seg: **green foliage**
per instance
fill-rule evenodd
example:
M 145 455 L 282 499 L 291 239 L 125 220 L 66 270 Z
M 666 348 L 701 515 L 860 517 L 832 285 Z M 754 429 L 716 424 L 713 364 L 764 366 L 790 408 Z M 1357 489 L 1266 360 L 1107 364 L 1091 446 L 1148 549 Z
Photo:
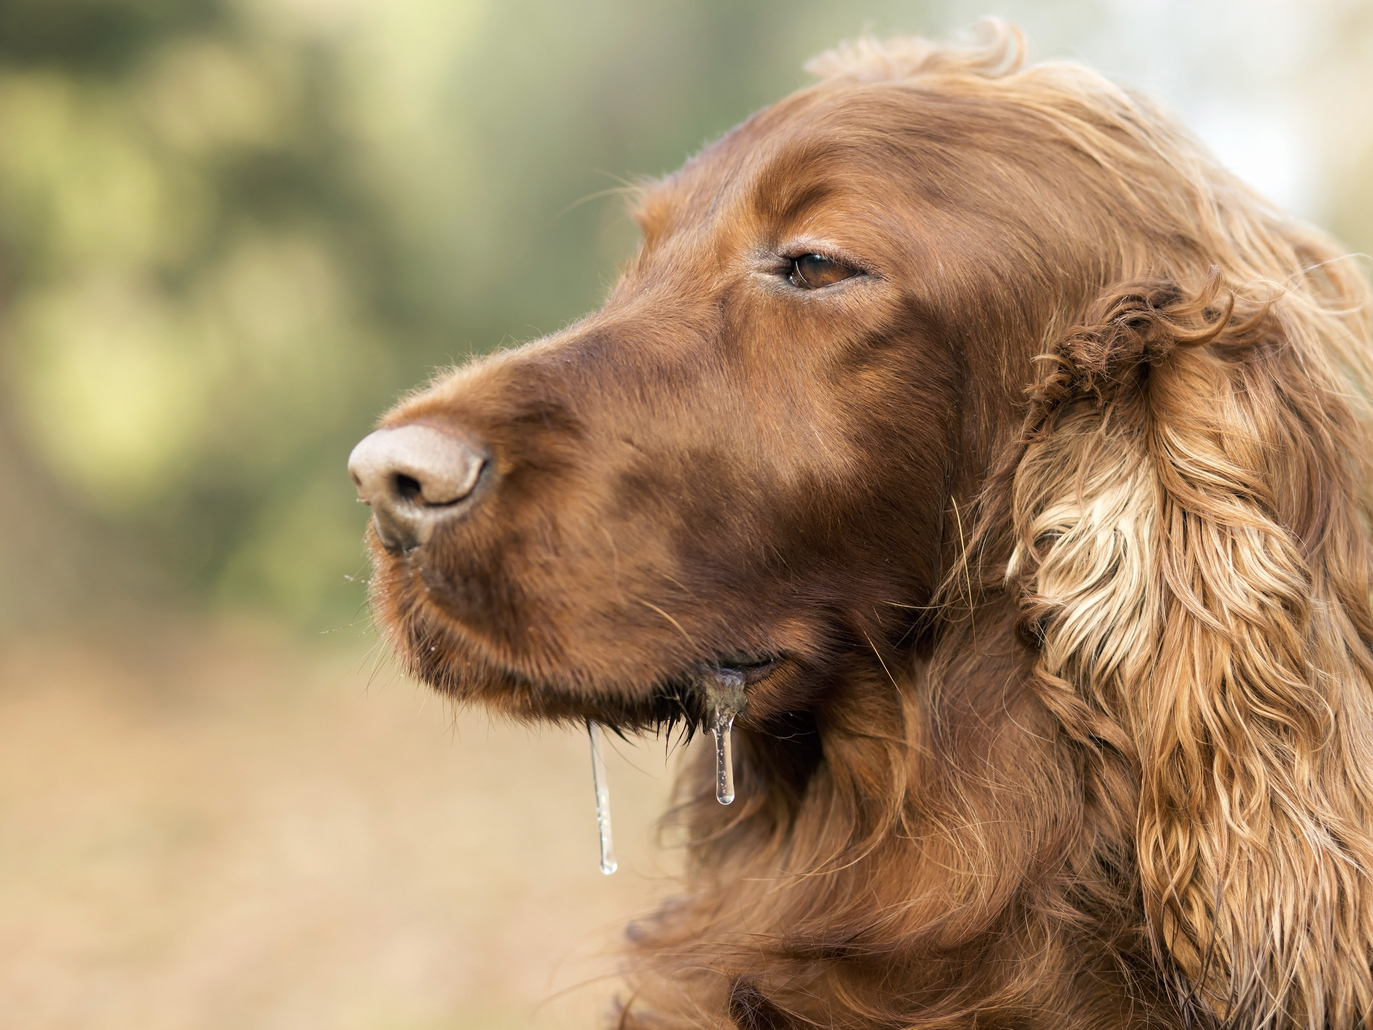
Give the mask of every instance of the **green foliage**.
M 12 66 L 37 65 L 58 66 L 80 74 L 122 73 L 142 57 L 150 41 L 175 33 L 208 28 L 216 22 L 221 4 L 211 0 L 72 0 L 10 0 L 0 5 L 0 62 Z

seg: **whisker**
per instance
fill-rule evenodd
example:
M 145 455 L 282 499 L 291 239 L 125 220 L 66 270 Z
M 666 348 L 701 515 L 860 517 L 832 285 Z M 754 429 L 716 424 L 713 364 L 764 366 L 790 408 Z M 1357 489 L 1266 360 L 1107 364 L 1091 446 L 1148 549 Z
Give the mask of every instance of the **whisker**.
M 643 599 L 636 599 L 642 604 L 648 607 L 664 617 L 678 630 L 696 652 L 700 652 L 700 649 L 696 643 L 675 618 L 661 608 Z

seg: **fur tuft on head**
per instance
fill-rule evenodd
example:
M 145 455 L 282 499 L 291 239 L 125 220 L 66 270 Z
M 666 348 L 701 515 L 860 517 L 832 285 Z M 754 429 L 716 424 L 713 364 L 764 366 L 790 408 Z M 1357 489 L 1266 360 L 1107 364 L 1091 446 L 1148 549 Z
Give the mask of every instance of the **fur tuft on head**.
M 998 18 L 982 18 L 974 28 L 972 41 L 965 46 L 939 44 L 920 37 L 901 37 L 885 40 L 862 36 L 818 55 L 805 64 L 805 71 L 823 80 L 842 79 L 868 83 L 897 81 L 923 75 L 950 73 L 973 74 L 997 79 L 1015 72 L 1023 65 L 1026 47 L 1021 31 Z

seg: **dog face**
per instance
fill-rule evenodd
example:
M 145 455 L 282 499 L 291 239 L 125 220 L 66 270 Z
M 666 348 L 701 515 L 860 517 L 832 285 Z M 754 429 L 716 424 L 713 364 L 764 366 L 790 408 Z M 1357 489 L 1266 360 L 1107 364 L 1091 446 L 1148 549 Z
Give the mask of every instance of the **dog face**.
M 630 727 L 700 710 L 692 686 L 698 669 L 733 664 L 748 673 L 752 721 L 813 705 L 829 679 L 855 664 L 877 666 L 919 642 L 919 614 L 929 603 L 958 523 L 947 514 L 952 489 L 970 486 L 984 463 L 990 409 L 1010 410 L 1007 397 L 973 392 L 969 383 L 1003 383 L 990 369 L 1005 359 L 1006 313 L 976 303 L 990 294 L 988 270 L 1012 261 L 1003 240 L 1011 202 L 979 206 L 969 186 L 982 155 L 976 110 L 956 110 L 891 86 L 818 86 L 760 114 L 645 194 L 637 210 L 644 243 L 602 308 L 566 331 L 454 371 L 386 416 L 383 428 L 422 425 L 469 442 L 483 462 L 475 492 L 434 523 L 426 543 L 405 550 L 372 533 L 380 616 L 410 667 L 439 689 L 523 715 L 599 719 Z M 893 151 L 907 171 L 892 180 Z

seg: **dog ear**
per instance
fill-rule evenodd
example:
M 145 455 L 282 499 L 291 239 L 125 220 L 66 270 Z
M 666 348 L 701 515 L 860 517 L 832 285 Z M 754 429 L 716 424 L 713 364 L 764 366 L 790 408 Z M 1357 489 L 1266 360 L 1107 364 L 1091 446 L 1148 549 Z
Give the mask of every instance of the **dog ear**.
M 1254 301 L 1235 297 L 1214 267 L 1206 284 L 1189 292 L 1173 280 L 1143 280 L 1115 287 L 1045 354 L 1014 486 L 1013 517 L 1017 541 L 1008 573 L 1021 589 L 1022 627 L 1041 645 L 1035 684 L 1066 730 L 1102 763 L 1130 767 L 1138 785 L 1134 837 L 1144 917 L 1162 969 L 1206 1025 L 1211 1018 L 1257 1026 L 1352 1026 L 1373 1010 L 1373 622 L 1370 618 L 1367 428 L 1356 415 L 1367 402 L 1349 382 L 1354 349 L 1369 347 L 1360 314 L 1338 308 L 1362 297 L 1362 287 L 1328 275 Z

